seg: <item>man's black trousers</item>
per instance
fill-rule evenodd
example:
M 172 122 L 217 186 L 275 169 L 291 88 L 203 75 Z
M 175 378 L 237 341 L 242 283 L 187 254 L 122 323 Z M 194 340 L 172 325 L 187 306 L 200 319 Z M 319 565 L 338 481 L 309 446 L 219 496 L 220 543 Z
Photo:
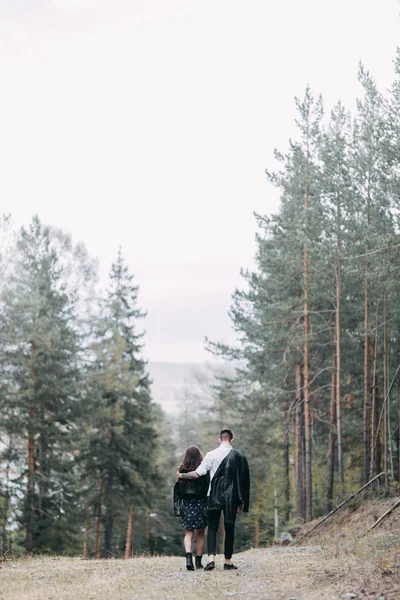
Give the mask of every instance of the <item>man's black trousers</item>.
M 217 536 L 222 509 L 217 510 L 208 510 L 208 532 L 207 536 L 208 554 L 215 555 L 217 548 Z M 225 542 L 224 554 L 226 559 L 231 559 L 233 552 L 235 523 L 227 523 L 224 518 Z

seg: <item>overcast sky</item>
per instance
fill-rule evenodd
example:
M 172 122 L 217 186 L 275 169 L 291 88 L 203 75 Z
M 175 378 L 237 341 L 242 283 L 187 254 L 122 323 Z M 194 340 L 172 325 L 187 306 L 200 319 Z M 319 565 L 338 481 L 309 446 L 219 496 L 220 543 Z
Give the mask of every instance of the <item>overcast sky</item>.
M 274 147 L 284 149 L 293 131 L 293 95 L 301 95 L 307 81 L 316 93 L 322 92 L 328 109 L 339 97 L 351 106 L 359 92 L 356 75 L 360 58 L 371 69 L 382 88 L 388 87 L 392 77 L 392 62 L 399 39 L 399 2 L 391 0 L 0 0 L 0 192 L 2 211 L 12 213 L 16 225 L 27 223 L 35 212 L 44 222 L 61 227 L 86 244 L 89 252 L 100 260 L 102 282 L 120 244 L 141 289 L 139 304 L 150 312 L 146 321 L 146 352 L 151 361 L 201 362 L 209 357 L 203 348 L 204 335 L 228 342 L 234 339 L 227 314 L 231 294 L 240 281 L 239 268 L 252 266 L 255 229 L 253 212 L 272 212 L 277 206 L 276 192 L 265 182 L 264 167 L 271 166 Z

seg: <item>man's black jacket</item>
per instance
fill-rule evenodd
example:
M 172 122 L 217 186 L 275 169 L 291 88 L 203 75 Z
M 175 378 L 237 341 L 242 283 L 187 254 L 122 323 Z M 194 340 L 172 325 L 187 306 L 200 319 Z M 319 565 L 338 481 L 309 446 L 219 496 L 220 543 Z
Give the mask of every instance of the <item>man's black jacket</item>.
M 215 510 L 224 509 L 224 518 L 225 522 L 231 523 L 235 522 L 236 513 L 239 505 L 243 505 L 243 512 L 249 512 L 250 479 L 248 463 L 246 457 L 237 450 L 232 449 L 219 466 L 211 482 L 211 487 L 208 504 L 208 510 Z

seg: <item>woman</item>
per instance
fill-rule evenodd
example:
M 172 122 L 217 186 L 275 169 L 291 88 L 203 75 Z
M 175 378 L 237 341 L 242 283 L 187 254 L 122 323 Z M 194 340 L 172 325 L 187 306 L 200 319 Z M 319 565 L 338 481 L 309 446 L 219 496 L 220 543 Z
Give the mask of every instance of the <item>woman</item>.
M 202 555 L 204 547 L 205 537 L 205 529 L 207 525 L 206 510 L 206 503 L 209 484 L 209 475 L 190 480 L 178 479 L 174 488 L 174 502 L 175 516 L 181 517 L 181 523 L 185 530 L 184 545 L 186 556 L 186 566 L 188 570 L 194 570 L 192 555 L 192 550 L 193 532 L 197 529 L 197 553 L 195 559 L 196 569 L 202 569 Z M 182 463 L 178 469 L 179 472 L 189 472 L 195 470 L 200 464 L 203 458 L 198 447 L 190 445 L 187 449 Z

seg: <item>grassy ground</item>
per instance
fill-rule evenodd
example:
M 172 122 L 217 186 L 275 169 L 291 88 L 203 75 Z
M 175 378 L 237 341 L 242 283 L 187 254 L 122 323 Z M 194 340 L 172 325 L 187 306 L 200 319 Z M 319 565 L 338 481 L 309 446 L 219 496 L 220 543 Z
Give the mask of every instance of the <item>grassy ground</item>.
M 400 580 L 398 576 L 397 556 L 387 541 L 380 543 L 370 543 L 335 544 L 323 549 L 314 546 L 261 549 L 249 551 L 235 556 L 235 561 L 241 570 L 234 572 L 224 572 L 222 568 L 223 560 L 218 556 L 217 569 L 212 572 L 187 572 L 184 566 L 184 558 L 174 557 L 152 558 L 139 558 L 128 560 L 90 560 L 59 558 L 34 558 L 3 562 L 0 566 L 0 600 L 125 599 L 174 599 L 245 598 L 249 600 L 318 600 L 338 599 L 346 593 L 355 593 L 357 598 L 378 598 L 382 596 L 387 600 L 398 600 L 400 596 Z
M 400 600 L 400 509 L 391 514 L 375 531 L 360 540 L 360 536 L 393 503 L 395 499 L 375 500 L 366 498 L 350 504 L 316 530 L 303 545 L 253 550 L 236 555 L 233 559 L 239 568 L 237 572 L 223 572 L 223 557 L 218 557 L 216 570 L 212 572 L 186 572 L 184 557 L 136 558 L 129 560 L 85 560 L 78 558 L 29 558 L 0 562 L 0 600 L 121 600 L 126 599 L 167 600 L 244 598 L 248 600 L 338 600 L 350 593 L 359 600 Z M 315 524 L 309 522 L 300 533 L 299 537 Z

